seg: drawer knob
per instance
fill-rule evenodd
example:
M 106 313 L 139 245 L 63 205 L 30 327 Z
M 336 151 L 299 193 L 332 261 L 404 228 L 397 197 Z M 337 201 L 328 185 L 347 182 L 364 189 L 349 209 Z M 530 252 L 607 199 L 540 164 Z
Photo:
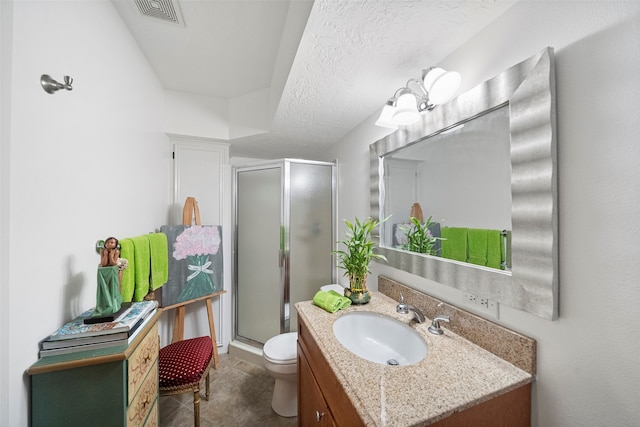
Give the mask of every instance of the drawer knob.
M 325 413 L 323 412 L 319 412 L 317 409 L 316 411 L 316 418 L 317 422 L 320 422 L 321 420 L 325 415 Z

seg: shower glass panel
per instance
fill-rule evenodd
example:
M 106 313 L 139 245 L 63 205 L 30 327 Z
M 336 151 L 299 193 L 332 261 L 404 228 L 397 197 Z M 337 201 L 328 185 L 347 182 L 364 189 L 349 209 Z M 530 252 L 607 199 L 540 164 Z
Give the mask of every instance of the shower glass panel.
M 281 179 L 281 167 L 237 172 L 237 223 L 241 225 L 237 227 L 237 264 L 243 268 L 237 268 L 237 333 L 250 340 L 263 343 L 269 338 L 280 333 L 281 326 L 279 315 L 281 308 L 281 277 L 279 268 L 273 268 L 278 265 L 280 244 L 280 231 L 282 198 Z M 266 317 L 265 313 L 277 313 Z
M 297 331 L 297 313 L 293 304 L 300 301 L 311 300 L 321 286 L 331 283 L 333 238 L 332 215 L 333 202 L 332 197 L 332 166 L 321 166 L 312 164 L 292 163 L 290 167 L 290 190 L 289 265 L 291 314 L 289 324 L 289 331 Z
M 235 320 L 235 339 L 259 347 L 270 338 L 281 333 L 297 330 L 297 318 L 294 303 L 311 299 L 321 286 L 335 282 L 335 268 L 331 252 L 335 245 L 335 167 L 333 163 L 285 159 L 266 164 L 236 168 L 236 197 Z

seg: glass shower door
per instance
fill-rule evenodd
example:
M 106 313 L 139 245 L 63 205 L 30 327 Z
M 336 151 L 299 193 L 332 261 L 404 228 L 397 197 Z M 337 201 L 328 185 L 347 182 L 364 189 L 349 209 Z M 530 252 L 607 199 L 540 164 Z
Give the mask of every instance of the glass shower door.
M 237 232 L 236 248 L 237 254 L 237 300 L 236 311 L 237 333 L 240 337 L 262 343 L 281 332 L 281 321 L 280 316 L 282 304 L 281 269 L 281 245 L 282 167 L 276 166 L 264 169 L 237 171 Z

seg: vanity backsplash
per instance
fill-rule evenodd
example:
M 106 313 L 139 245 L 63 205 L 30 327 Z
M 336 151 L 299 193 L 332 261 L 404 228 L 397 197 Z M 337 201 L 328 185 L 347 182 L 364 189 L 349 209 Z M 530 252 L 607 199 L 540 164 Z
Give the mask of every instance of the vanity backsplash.
M 424 293 L 415 290 L 384 276 L 378 276 L 378 291 L 397 301 L 400 301 L 400 292 L 403 295 L 405 302 L 421 309 L 428 319 L 432 319 L 436 315 L 448 315 L 452 321 L 444 326 L 455 333 L 525 371 L 535 376 L 536 372 L 536 341 L 530 338 L 452 305 L 444 302 Z

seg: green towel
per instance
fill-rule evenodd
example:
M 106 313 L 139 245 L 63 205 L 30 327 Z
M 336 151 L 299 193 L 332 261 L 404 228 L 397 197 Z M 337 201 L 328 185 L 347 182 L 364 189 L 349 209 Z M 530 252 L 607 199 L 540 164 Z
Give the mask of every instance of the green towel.
M 343 295 L 334 290 L 329 290 L 328 293 L 335 296 L 339 297 L 341 300 L 341 304 L 340 309 L 342 309 L 346 308 L 351 305 L 351 300 Z
M 134 255 L 135 263 L 134 268 L 135 282 L 133 300 L 137 302 L 142 301 L 149 291 L 150 281 L 149 283 L 151 267 L 149 239 L 146 235 L 131 238 L 134 248 Z
M 470 228 L 468 231 L 468 257 L 467 261 L 470 263 L 483 266 L 487 266 L 488 254 L 488 236 L 489 230 L 485 229 L 478 229 Z
M 166 233 L 153 233 L 148 235 L 150 250 L 150 282 L 151 290 L 156 290 L 165 284 L 168 280 L 168 246 Z
M 467 260 L 467 240 L 468 228 L 445 227 L 441 229 L 442 238 L 447 240 L 442 240 L 442 257 L 459 261 L 466 262 Z
M 118 240 L 121 247 L 120 257 L 128 260 L 128 267 L 123 271 L 121 287 L 121 290 L 123 302 L 131 302 L 133 297 L 135 284 L 135 275 L 134 271 L 135 267 L 135 262 L 133 241 L 128 238 Z
M 328 291 L 318 291 L 313 298 L 313 303 L 331 313 L 335 313 L 337 311 L 341 309 L 347 308 L 351 304 L 351 300 L 347 298 L 332 290 Z
M 500 230 L 488 230 L 487 237 L 487 266 L 493 268 L 500 269 L 504 269 L 503 263 L 505 260 L 504 240 Z

